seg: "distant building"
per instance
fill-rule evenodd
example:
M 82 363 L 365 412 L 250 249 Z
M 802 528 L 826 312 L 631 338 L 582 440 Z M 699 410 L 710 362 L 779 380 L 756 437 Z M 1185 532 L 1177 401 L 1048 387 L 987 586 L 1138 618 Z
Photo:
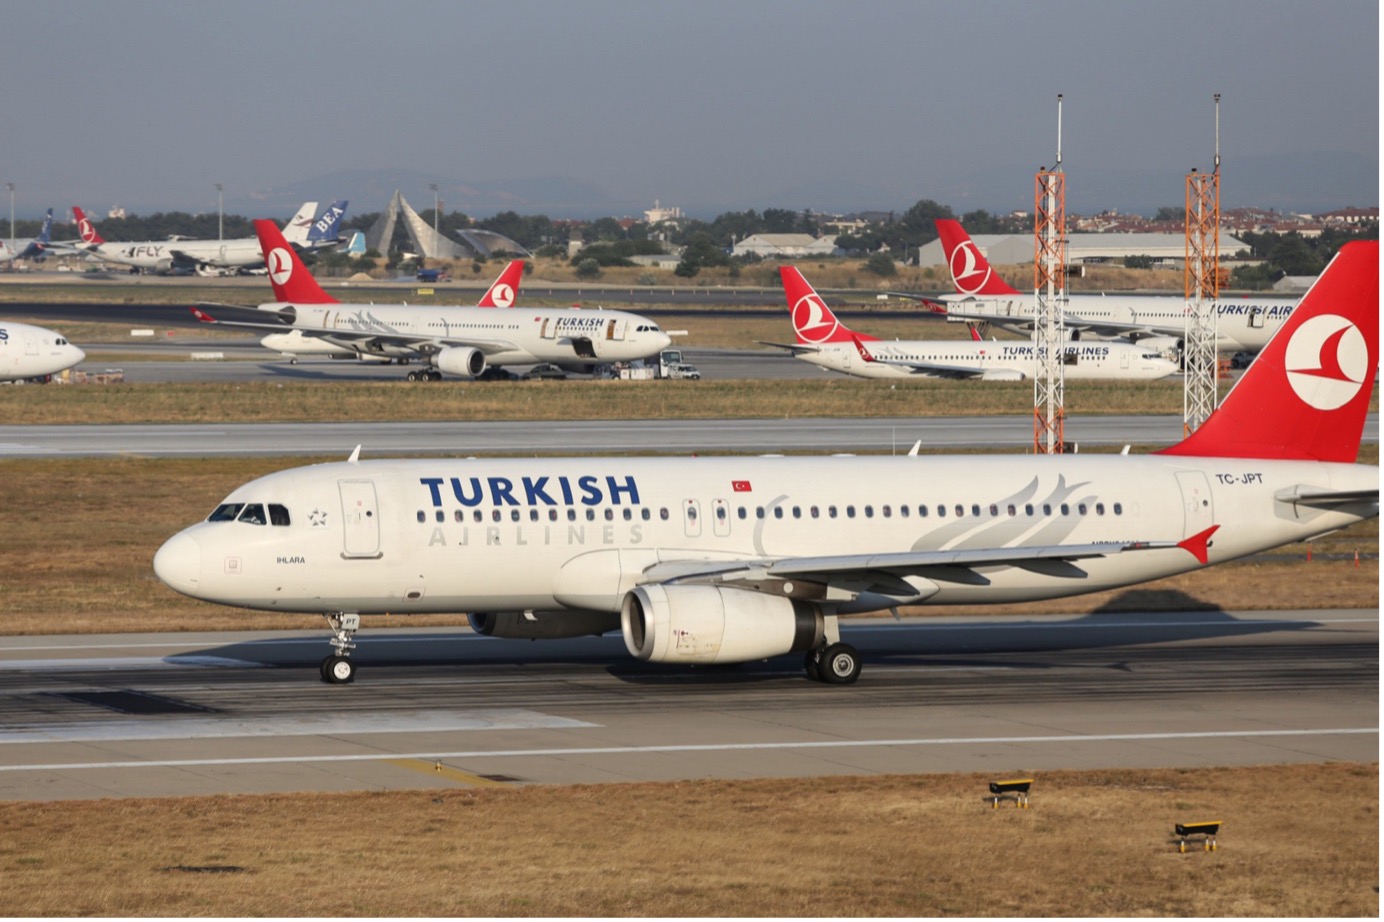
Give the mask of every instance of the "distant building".
M 771 259 L 792 259 L 831 256 L 836 252 L 834 238 L 824 237 L 814 237 L 808 234 L 755 234 L 733 245 L 732 256 L 745 256 L 749 255 Z
M 504 252 L 519 256 L 530 256 L 529 251 L 513 240 L 497 233 L 476 229 L 460 231 L 461 243 L 453 241 L 434 231 L 431 225 L 422 219 L 396 189 L 388 205 L 365 235 L 367 247 L 383 254 L 387 252 L 393 238 L 397 222 L 402 216 L 405 230 L 415 251 L 426 258 L 450 260 L 472 258 L 485 258 L 495 252 Z
M 1367 208 L 1350 207 L 1322 214 L 1316 217 L 1325 224 L 1347 224 L 1353 226 L 1368 223 L 1377 223 L 1379 219 L 1379 207 Z
M 667 221 L 681 220 L 684 216 L 680 208 L 676 207 L 663 208 L 657 199 L 653 208 L 644 212 L 646 223 L 652 225 Z

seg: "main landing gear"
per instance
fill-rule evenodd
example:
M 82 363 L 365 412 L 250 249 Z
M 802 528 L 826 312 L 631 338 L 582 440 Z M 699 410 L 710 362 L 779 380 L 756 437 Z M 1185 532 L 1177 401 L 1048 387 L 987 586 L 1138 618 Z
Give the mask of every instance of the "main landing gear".
M 320 674 L 323 681 L 330 684 L 347 684 L 354 680 L 355 666 L 349 659 L 349 651 L 355 649 L 356 645 L 353 640 L 354 635 L 360 628 L 360 617 L 357 613 L 325 613 L 325 616 L 334 635 L 330 643 L 336 652 L 323 660 L 320 665 Z
M 407 380 L 411 382 L 432 382 L 441 381 L 443 376 L 441 372 L 435 369 L 416 369 L 408 372 L 407 376 Z
M 858 679 L 861 669 L 860 653 L 851 645 L 841 642 L 837 616 L 828 614 L 824 619 L 821 643 L 806 652 L 804 665 L 806 673 L 810 679 L 828 684 L 852 684 Z

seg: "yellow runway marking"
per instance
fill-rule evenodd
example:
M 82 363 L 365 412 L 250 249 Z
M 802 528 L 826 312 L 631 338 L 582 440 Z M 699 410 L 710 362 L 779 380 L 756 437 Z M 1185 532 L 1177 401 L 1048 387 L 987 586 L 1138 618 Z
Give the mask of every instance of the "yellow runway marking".
M 505 782 L 497 781 L 457 769 L 441 763 L 415 759 L 387 759 L 388 763 L 399 767 L 449 780 L 457 783 L 480 787 L 506 786 Z

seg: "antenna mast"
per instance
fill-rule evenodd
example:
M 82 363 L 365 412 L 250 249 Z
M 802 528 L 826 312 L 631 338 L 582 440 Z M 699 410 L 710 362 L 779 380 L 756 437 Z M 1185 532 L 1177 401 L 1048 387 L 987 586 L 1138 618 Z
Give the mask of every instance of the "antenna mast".
M 1034 353 L 1038 364 L 1034 387 L 1034 452 L 1041 454 L 1061 453 L 1064 449 L 1064 373 L 1066 286 L 1065 179 L 1062 169 L 1061 138 L 1062 94 L 1058 94 L 1058 138 L 1056 162 L 1052 169 L 1038 171 L 1035 183 L 1035 320 L 1033 334 Z
M 1198 174 L 1195 168 L 1186 176 L 1186 252 L 1184 265 L 1185 323 L 1184 350 L 1184 436 L 1196 430 L 1214 411 L 1218 400 L 1217 321 L 1216 302 L 1220 285 L 1219 254 L 1220 204 L 1219 199 L 1219 107 L 1221 94 L 1216 92 L 1214 166 L 1211 174 Z

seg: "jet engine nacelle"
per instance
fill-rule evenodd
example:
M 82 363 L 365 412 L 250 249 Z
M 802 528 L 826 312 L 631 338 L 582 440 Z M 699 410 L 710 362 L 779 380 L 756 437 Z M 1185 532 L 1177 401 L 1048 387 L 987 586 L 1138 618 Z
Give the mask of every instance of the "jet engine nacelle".
M 620 628 L 620 617 L 616 613 L 592 611 L 564 611 L 560 612 L 531 612 L 527 614 L 519 612 L 479 613 L 469 614 L 468 620 L 472 629 L 481 635 L 515 639 L 564 639 L 602 634 Z
M 437 353 L 433 361 L 440 371 L 453 375 L 474 377 L 480 375 L 486 368 L 485 355 L 480 351 L 471 347 L 446 347 Z
M 991 369 L 983 372 L 980 376 L 981 380 L 996 381 L 1020 381 L 1024 380 L 1025 376 L 1021 371 L 1010 369 Z
M 632 656 L 645 661 L 696 664 L 735 663 L 809 650 L 819 644 L 824 634 L 824 618 L 819 608 L 809 603 L 756 591 L 701 585 L 640 586 L 625 595 L 621 609 L 621 627 L 626 646 Z

